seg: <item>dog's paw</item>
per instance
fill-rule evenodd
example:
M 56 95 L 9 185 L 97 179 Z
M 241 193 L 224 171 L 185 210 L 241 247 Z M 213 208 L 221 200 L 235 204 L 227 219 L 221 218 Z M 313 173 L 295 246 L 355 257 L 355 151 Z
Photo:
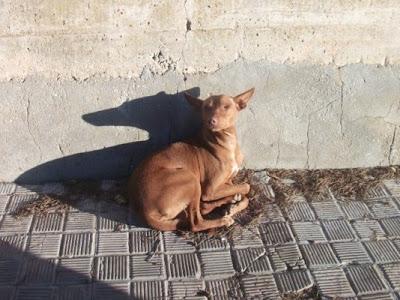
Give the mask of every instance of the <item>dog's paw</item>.
M 240 194 L 235 194 L 233 199 L 232 202 L 232 203 L 236 203 L 242 200 L 242 195 Z
M 224 216 L 222 219 L 224 223 L 224 225 L 228 227 L 234 224 L 235 221 L 234 220 L 231 216 L 227 215 L 228 216 Z

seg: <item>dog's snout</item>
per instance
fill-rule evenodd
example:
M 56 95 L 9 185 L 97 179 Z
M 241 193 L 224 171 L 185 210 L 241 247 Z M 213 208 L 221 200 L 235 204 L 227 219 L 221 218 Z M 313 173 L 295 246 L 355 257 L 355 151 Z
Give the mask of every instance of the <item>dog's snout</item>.
M 211 118 L 209 122 L 211 126 L 212 125 L 216 125 L 217 124 L 217 120 L 215 118 Z

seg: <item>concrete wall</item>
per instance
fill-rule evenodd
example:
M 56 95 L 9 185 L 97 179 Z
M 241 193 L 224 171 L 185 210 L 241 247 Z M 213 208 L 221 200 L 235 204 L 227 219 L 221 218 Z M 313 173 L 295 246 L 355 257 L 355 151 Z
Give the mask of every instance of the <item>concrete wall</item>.
M 249 108 L 242 113 L 238 126 L 247 166 L 255 168 L 271 167 L 300 168 L 353 167 L 400 164 L 400 3 L 396 1 L 287 1 L 207 1 L 203 0 L 121 1 L 18 1 L 0 0 L 0 166 L 0 181 L 38 182 L 60 180 L 78 177 L 87 178 L 124 176 L 148 153 L 162 146 L 192 134 L 198 126 L 197 120 L 179 92 L 187 90 L 201 97 L 214 93 L 236 94 L 252 86 L 256 86 L 256 94 Z

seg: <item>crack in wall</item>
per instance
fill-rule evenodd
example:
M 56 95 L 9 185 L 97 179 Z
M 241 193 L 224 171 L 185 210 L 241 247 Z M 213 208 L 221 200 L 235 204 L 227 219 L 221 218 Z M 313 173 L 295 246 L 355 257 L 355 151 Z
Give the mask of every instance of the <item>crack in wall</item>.
M 31 105 L 29 96 L 28 98 L 27 96 L 26 114 L 26 119 L 28 132 L 31 137 L 34 144 L 39 152 L 39 161 L 41 162 L 43 159 L 42 150 L 40 146 L 32 132 L 30 121 L 30 107 Z
M 388 164 L 391 165 L 392 163 L 392 158 L 394 146 L 395 141 L 396 137 L 397 126 L 394 126 L 394 127 L 391 143 L 389 146 L 388 160 Z
M 341 70 L 340 66 L 338 69 L 338 73 L 340 81 L 340 118 L 339 116 L 340 131 L 342 139 L 344 138 L 343 121 L 344 109 L 343 111 L 344 95 L 344 83 L 342 77 Z
M 277 154 L 275 162 L 275 167 L 277 167 L 279 162 L 280 156 L 280 138 L 279 138 L 277 142 Z M 280 134 L 278 135 L 280 136 Z
M 309 136 L 310 131 L 311 115 L 309 115 L 308 118 L 308 122 L 306 136 L 307 137 L 306 152 L 307 158 L 305 168 L 308 169 L 309 169 L 310 165 L 309 166 L 310 152 L 310 134 Z

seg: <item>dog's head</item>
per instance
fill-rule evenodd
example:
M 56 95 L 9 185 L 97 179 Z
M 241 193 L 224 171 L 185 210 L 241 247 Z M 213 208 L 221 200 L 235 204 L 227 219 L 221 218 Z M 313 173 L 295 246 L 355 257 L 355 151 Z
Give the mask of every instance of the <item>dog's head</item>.
M 198 111 L 201 113 L 203 125 L 205 127 L 212 131 L 220 131 L 228 128 L 234 125 L 236 121 L 238 112 L 246 107 L 248 102 L 254 93 L 254 88 L 249 90 L 234 97 L 223 95 L 213 95 L 204 100 L 199 99 L 185 93 L 185 97 L 190 104 Z

